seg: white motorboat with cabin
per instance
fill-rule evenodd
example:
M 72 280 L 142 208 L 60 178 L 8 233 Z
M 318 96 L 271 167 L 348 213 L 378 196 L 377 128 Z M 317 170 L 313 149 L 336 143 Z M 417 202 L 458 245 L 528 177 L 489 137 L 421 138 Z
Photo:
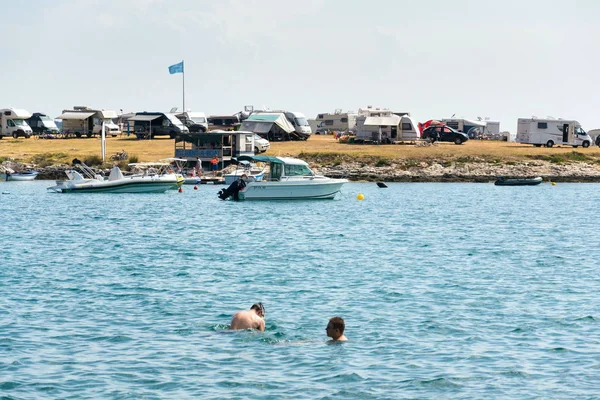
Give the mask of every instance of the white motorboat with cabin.
M 56 181 L 56 185 L 48 188 L 48 190 L 61 193 L 162 193 L 172 189 L 177 189 L 183 182 L 183 178 L 181 174 L 174 173 L 171 169 L 171 165 L 165 161 L 161 163 L 135 163 L 129 165 L 137 169 L 141 172 L 132 175 L 124 176 L 122 172 L 118 166 L 114 166 L 106 179 L 102 176 L 97 174 L 89 167 L 82 163 L 76 164 L 78 171 L 72 169 L 66 171 L 69 180 L 60 180 Z
M 343 179 L 329 178 L 322 175 L 316 175 L 305 161 L 296 158 L 265 156 L 239 156 L 238 161 L 260 162 L 268 165 L 268 171 L 261 181 L 246 182 L 240 186 L 237 181 L 219 193 L 220 199 L 225 199 L 231 196 L 240 200 L 265 200 L 320 199 L 333 199 L 347 180 Z
M 230 185 L 238 179 L 243 175 L 247 175 L 247 182 L 256 181 L 262 181 L 263 178 L 267 170 L 266 165 L 258 165 L 255 163 L 251 163 L 248 161 L 239 161 L 233 157 L 231 162 L 235 162 L 236 168 L 228 173 L 224 173 L 223 177 L 225 181 L 225 184 Z

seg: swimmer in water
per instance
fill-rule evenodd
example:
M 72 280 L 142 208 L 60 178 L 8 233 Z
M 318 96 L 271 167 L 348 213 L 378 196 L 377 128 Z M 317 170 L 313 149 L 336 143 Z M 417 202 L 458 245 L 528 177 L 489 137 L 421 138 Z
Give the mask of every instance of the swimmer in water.
M 332 342 L 343 341 L 349 340 L 344 336 L 345 324 L 344 320 L 340 317 L 334 317 L 329 320 L 329 322 L 326 328 L 326 333 L 328 337 L 330 337 Z
M 231 330 L 256 329 L 264 333 L 265 327 L 265 309 L 261 302 L 255 304 L 248 310 L 240 311 L 235 314 L 232 319 L 230 327 Z

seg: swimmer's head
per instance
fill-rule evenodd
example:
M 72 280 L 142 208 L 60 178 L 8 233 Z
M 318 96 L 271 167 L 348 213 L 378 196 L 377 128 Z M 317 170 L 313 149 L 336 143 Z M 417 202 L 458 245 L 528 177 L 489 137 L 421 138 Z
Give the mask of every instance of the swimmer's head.
M 255 310 L 258 316 L 264 317 L 265 313 L 265 309 L 261 301 L 257 303 L 252 305 L 251 310 Z

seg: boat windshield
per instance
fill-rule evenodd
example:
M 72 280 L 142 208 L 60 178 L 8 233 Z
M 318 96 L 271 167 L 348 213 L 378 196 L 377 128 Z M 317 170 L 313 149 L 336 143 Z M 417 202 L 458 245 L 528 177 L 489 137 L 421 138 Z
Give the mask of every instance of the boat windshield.
M 285 164 L 285 175 L 288 176 L 314 176 L 313 172 L 307 165 Z
M 303 117 L 298 117 L 294 118 L 295 121 L 297 125 L 298 126 L 309 126 L 307 119 Z

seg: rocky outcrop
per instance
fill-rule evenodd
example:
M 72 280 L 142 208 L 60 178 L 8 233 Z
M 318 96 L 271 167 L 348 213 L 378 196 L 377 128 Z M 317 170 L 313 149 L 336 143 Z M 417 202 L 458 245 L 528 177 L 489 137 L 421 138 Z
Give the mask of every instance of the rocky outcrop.
M 534 162 L 512 163 L 497 163 L 475 162 L 469 163 L 447 162 L 425 162 L 404 164 L 400 163 L 380 167 L 370 166 L 364 166 L 357 163 L 350 163 L 333 166 L 313 166 L 322 174 L 331 177 L 346 178 L 353 181 L 419 182 L 487 182 L 494 181 L 498 176 L 511 177 L 529 177 L 540 176 L 545 180 L 560 182 L 600 182 L 600 166 L 589 163 L 580 163 L 558 164 L 545 161 L 536 161 Z

